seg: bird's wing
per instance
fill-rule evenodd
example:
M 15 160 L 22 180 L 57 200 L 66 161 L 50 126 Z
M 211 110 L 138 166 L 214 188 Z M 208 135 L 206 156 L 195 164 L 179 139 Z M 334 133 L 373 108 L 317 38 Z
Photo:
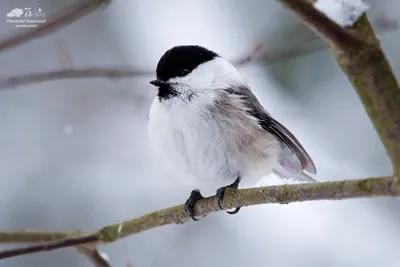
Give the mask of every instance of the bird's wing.
M 293 174 L 297 174 L 302 175 L 304 170 L 312 174 L 316 174 L 316 169 L 313 161 L 304 148 L 293 134 L 284 126 L 272 117 L 262 106 L 254 94 L 246 87 L 238 87 L 225 90 L 227 93 L 241 97 L 248 113 L 252 116 L 257 119 L 261 127 L 265 130 L 275 135 L 281 142 L 282 150 L 279 158 L 279 162 L 285 170 Z M 308 180 L 313 179 L 307 175 L 305 173 L 306 177 L 299 180 Z

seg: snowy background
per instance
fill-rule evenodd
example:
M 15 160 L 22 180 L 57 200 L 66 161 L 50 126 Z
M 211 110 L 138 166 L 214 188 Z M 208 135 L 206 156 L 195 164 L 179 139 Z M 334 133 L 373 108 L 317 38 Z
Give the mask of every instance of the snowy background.
M 254 0 L 150 1 L 115 0 L 105 11 L 100 9 L 55 33 L 0 54 L 0 77 L 58 69 L 65 66 L 82 67 L 129 66 L 136 69 L 153 71 L 159 58 L 166 49 L 178 44 L 200 44 L 218 52 L 228 59 L 240 58 L 260 42 L 267 48 L 270 59 L 258 61 L 239 68 L 264 106 L 299 138 L 315 161 L 318 171 L 317 179 L 321 181 L 352 179 L 392 174 L 391 164 L 355 93 L 344 75 L 340 71 L 328 49 L 320 49 L 322 42 L 276 1 Z M 25 228 L 54 231 L 79 229 L 90 231 L 107 224 L 139 216 L 152 211 L 184 202 L 192 188 L 185 187 L 172 180 L 149 150 L 146 137 L 148 110 L 156 91 L 148 82 L 154 77 L 150 76 L 116 80 L 102 79 L 82 79 L 57 81 L 28 85 L 0 92 L 0 230 L 11 230 Z M 400 232 L 400 200 L 384 198 L 335 202 L 325 201 L 285 205 L 267 205 L 242 209 L 235 217 L 220 212 L 197 223 L 191 222 L 182 226 L 172 225 L 148 231 L 99 248 L 110 256 L 113 266 L 125 266 L 130 261 L 135 267 L 210 266 L 254 266 L 357 267 L 400 266 L 398 243 Z M 49 253 L 40 253 L 0 261 L 0 267 L 92 266 L 88 260 L 73 249 L 69 248 Z M 49 17 L 74 1 L 1 0 L 0 5 L 3 21 L 0 25 L 0 38 L 22 30 L 5 22 L 7 12 L 17 7 L 40 7 Z M 380 28 L 383 18 L 400 24 L 399 5 L 397 0 L 370 1 L 369 17 Z M 400 57 L 397 46 L 400 38 L 397 28 L 380 32 L 379 37 L 396 75 L 400 76 Z M 287 51 L 301 50 L 301 56 L 288 55 Z M 264 184 L 281 183 L 273 179 L 265 179 Z

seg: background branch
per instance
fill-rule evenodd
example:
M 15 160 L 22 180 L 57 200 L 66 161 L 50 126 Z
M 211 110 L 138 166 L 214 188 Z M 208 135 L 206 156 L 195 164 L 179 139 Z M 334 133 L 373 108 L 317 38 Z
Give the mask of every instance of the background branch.
M 85 235 L 79 231 L 65 232 L 42 232 L 31 230 L 21 230 L 14 232 L 0 232 L 0 243 L 40 243 L 42 242 L 59 240 L 67 238 L 80 236 Z M 107 260 L 103 257 L 96 247 L 91 244 L 85 245 L 80 245 L 76 247 L 77 251 L 88 258 L 92 262 L 94 266 L 99 267 L 109 267 L 111 266 Z
M 145 76 L 150 76 L 154 75 L 154 70 L 148 70 L 132 69 L 125 67 L 104 68 L 100 67 L 84 68 L 73 68 L 71 56 L 67 52 L 66 44 L 58 40 L 57 53 L 62 55 L 62 61 L 68 63 L 63 68 L 59 70 L 6 77 L 0 79 L 0 90 L 12 88 L 34 83 L 66 79 L 91 78 L 102 78 L 115 79 L 136 77 Z M 303 43 L 296 44 L 287 48 L 283 47 L 278 51 L 273 52 L 267 51 L 263 45 L 259 44 L 249 53 L 241 58 L 230 61 L 237 66 L 243 66 L 255 60 L 262 59 L 268 65 L 276 64 L 281 62 L 287 60 L 310 53 L 327 48 L 326 42 L 322 41 L 318 41 L 318 35 L 314 38 L 310 39 Z M 375 22 L 375 27 L 380 33 L 398 30 L 398 25 L 396 21 L 389 19 L 382 15 Z
M 67 68 L 61 70 L 46 72 L 23 75 L 19 76 L 7 77 L 0 80 L 0 90 L 23 85 L 48 81 L 64 79 L 83 78 L 91 78 L 95 77 L 100 78 L 109 78 L 113 79 L 118 78 L 125 78 L 149 75 L 150 76 L 155 75 L 155 71 L 138 70 L 134 70 L 126 68 L 84 68 L 80 69 L 76 68 Z M 258 44 L 248 53 L 242 57 L 230 61 L 236 66 L 243 66 L 265 55 L 265 49 L 262 44 Z
M 69 68 L 60 70 L 38 73 L 36 73 L 18 76 L 8 77 L 0 80 L 0 89 L 5 89 L 19 86 L 29 84 L 42 82 L 47 81 L 67 79 L 88 78 L 92 78 L 96 77 L 101 78 L 125 78 L 137 76 L 148 75 L 154 75 L 154 72 L 131 70 L 127 68 L 81 68 L 83 69 L 75 68 Z
M 316 200 L 338 200 L 352 198 L 380 196 L 400 196 L 400 187 L 395 177 L 382 177 L 378 178 L 304 184 L 297 184 L 263 187 L 237 190 L 231 189 L 227 189 L 222 206 L 225 209 L 272 203 L 287 204 L 292 202 L 296 202 Z M 184 204 L 153 212 L 141 217 L 129 220 L 116 224 L 106 226 L 96 232 L 86 234 L 79 236 L 66 237 L 66 238 L 26 247 L 0 251 L 0 259 L 42 251 L 48 251 L 71 246 L 75 246 L 89 243 L 94 246 L 105 243 L 113 242 L 119 239 L 147 230 L 169 224 L 181 224 L 186 222 L 189 218 L 184 211 Z M 196 216 L 203 216 L 215 212 L 220 211 L 215 196 L 200 200 L 196 204 L 194 209 Z M 12 243 L 14 235 L 16 243 L 22 240 L 31 240 L 34 234 L 27 232 L 22 232 L 8 233 L 0 232 L 0 242 Z M 36 232 L 38 239 L 46 239 L 54 238 L 62 236 L 62 233 L 47 233 L 40 238 L 40 234 Z M 70 232 L 65 235 L 73 233 L 74 236 L 77 232 Z M 27 233 L 27 238 L 21 237 Z
M 81 231 L 65 232 L 42 232 L 31 230 L 20 230 L 15 232 L 0 232 L 0 243 L 22 243 L 41 242 L 58 240 L 64 238 L 74 236 L 81 236 Z

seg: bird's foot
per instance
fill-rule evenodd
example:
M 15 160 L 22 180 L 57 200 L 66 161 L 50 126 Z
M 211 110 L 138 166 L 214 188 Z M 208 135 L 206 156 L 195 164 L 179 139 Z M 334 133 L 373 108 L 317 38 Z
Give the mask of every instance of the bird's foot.
M 192 220 L 197 221 L 200 219 L 195 218 L 194 207 L 197 202 L 198 201 L 204 198 L 201 194 L 199 190 L 192 190 L 192 191 L 189 197 L 185 203 L 184 206 L 184 210 L 185 212 Z
M 223 209 L 221 205 L 221 202 L 223 199 L 225 192 L 226 189 L 229 188 L 238 189 L 238 186 L 240 182 L 240 177 L 238 177 L 235 181 L 235 182 L 227 186 L 222 187 L 217 190 L 216 195 L 216 199 L 217 197 L 219 207 L 220 207 L 222 211 Z M 229 214 L 236 214 L 241 208 L 242 207 L 238 207 L 231 211 L 225 211 Z

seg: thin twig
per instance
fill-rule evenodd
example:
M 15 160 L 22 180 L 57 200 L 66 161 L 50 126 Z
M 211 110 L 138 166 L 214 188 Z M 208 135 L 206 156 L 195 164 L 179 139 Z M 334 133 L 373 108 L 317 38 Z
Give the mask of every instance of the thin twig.
M 0 79 L 0 90 L 6 89 L 23 85 L 48 81 L 66 79 L 89 78 L 109 78 L 113 79 L 120 78 L 126 78 L 144 76 L 151 76 L 155 74 L 155 71 L 138 70 L 134 70 L 126 68 L 69 68 L 60 70 L 38 73 L 9 77 Z M 242 66 L 260 58 L 265 54 L 265 48 L 260 44 L 256 45 L 251 52 L 244 56 L 232 61 L 233 64 L 237 66 Z
M 81 68 L 83 69 L 75 68 L 70 68 L 66 69 L 47 72 L 39 73 L 35 73 L 26 75 L 10 77 L 5 78 L 0 80 L 0 90 L 28 84 L 37 83 L 47 81 L 67 79 L 88 78 L 92 78 L 96 77 L 101 78 L 124 78 L 136 76 L 151 75 L 149 72 L 143 72 L 129 69 L 125 68 Z
M 0 79 L 0 90 L 7 89 L 33 83 L 37 83 L 56 80 L 80 78 L 109 78 L 113 79 L 146 76 L 150 76 L 154 75 L 154 71 L 148 70 L 134 70 L 127 68 L 103 68 L 99 67 L 87 68 L 73 68 L 69 67 L 64 69 L 46 72 L 15 76 L 8 77 Z M 231 62 L 238 67 L 245 65 L 255 60 L 262 59 L 268 65 L 272 65 L 290 59 L 327 48 L 326 43 L 321 41 L 317 43 L 318 39 L 317 38 L 313 38 L 302 44 L 297 44 L 296 46 L 287 48 L 283 47 L 282 50 L 274 53 L 267 53 L 265 47 L 260 44 L 255 46 L 255 48 L 247 55 Z M 381 16 L 375 21 L 377 31 L 381 33 L 389 31 L 393 31 L 398 29 L 398 23 Z M 63 48 L 64 53 L 66 48 L 64 46 Z M 68 61 L 72 61 L 69 57 Z M 314 43 L 310 46 L 313 41 Z
M 303 184 L 295 184 L 264 187 L 237 190 L 231 189 L 227 189 L 222 206 L 225 209 L 272 203 L 287 204 L 293 202 L 297 202 L 319 200 L 339 200 L 353 198 L 387 196 L 400 196 L 400 185 L 395 177 L 368 178 L 367 179 L 317 183 Z M 44 244 L 35 245 L 23 248 L 11 249 L 4 251 L 0 251 L 0 259 L 42 251 L 54 250 L 59 248 L 91 243 L 93 246 L 105 243 L 109 243 L 128 236 L 154 228 L 170 224 L 182 224 L 190 219 L 184 211 L 184 204 L 180 205 L 157 211 L 140 217 L 115 224 L 106 226 L 96 232 L 86 234 L 80 237 L 68 237 L 64 239 L 48 242 Z M 213 196 L 201 200 L 196 203 L 194 209 L 196 216 L 201 216 L 220 211 L 216 198 Z M 0 240 L 5 240 L 9 243 L 12 242 L 11 236 L 15 235 L 17 240 L 21 240 L 21 233 L 0 233 Z M 4 234 L 8 238 L 1 238 Z
M 261 44 L 259 44 L 255 46 L 249 54 L 244 56 L 244 57 L 236 59 L 231 61 L 232 64 L 238 67 L 239 66 L 245 65 L 255 60 L 262 58 L 266 55 L 266 51 L 265 47 Z
M 42 36 L 52 32 L 77 20 L 92 11 L 96 8 L 102 5 L 107 2 L 104 0 L 81 0 L 74 4 L 63 10 L 63 12 L 57 15 L 53 18 L 47 20 L 47 22 L 35 28 L 33 28 L 0 41 L 0 51 L 4 51 L 22 44 L 26 42 Z
M 24 243 L 41 242 L 52 241 L 62 239 L 68 237 L 79 236 L 84 235 L 80 231 L 64 232 L 42 232 L 33 230 L 29 230 L 23 229 L 25 230 L 19 230 L 11 233 L 5 232 L 0 232 L 0 243 Z
M 11 257 L 43 251 L 49 251 L 54 250 L 59 248 L 68 247 L 86 244 L 95 242 L 100 240 L 96 235 L 86 235 L 88 236 L 70 237 L 54 241 L 37 244 L 30 246 L 19 248 L 14 249 L 4 250 L 0 252 L 0 259 Z
M 54 241 L 63 239 L 71 237 L 76 237 L 84 235 L 89 235 L 79 232 L 81 231 L 63 232 L 43 232 L 24 229 L 26 230 L 20 230 L 13 233 L 9 233 L 5 232 L 0 233 L 0 243 L 40 243 L 48 241 Z M 88 258 L 96 267 L 110 267 L 110 265 L 106 259 L 104 259 L 96 247 L 91 244 L 85 245 L 80 245 L 76 247 L 77 251 Z

